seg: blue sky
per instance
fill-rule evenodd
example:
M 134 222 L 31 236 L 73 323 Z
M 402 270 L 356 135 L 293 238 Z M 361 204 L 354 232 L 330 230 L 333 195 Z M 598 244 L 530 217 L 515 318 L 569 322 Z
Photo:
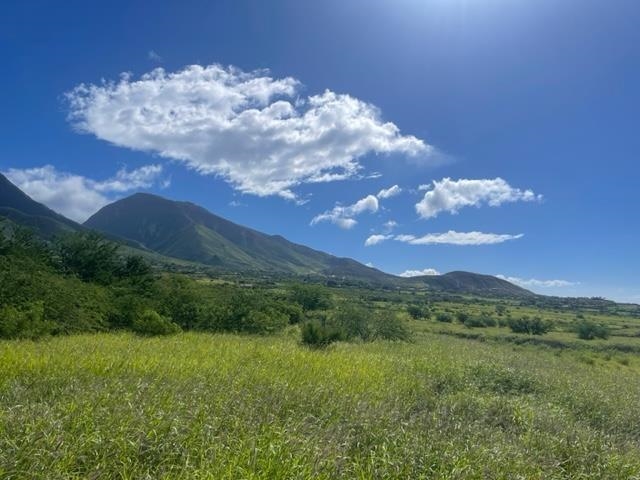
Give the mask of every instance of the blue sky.
M 599 296 L 640 303 L 638 195 L 638 109 L 640 105 L 640 5 L 637 1 L 553 0 L 399 0 L 303 1 L 65 2 L 5 1 L 0 8 L 1 105 L 0 169 L 33 197 L 80 221 L 105 203 L 140 190 L 197 203 L 230 220 L 338 255 L 351 257 L 387 272 L 468 270 L 513 278 L 534 291 L 551 294 Z

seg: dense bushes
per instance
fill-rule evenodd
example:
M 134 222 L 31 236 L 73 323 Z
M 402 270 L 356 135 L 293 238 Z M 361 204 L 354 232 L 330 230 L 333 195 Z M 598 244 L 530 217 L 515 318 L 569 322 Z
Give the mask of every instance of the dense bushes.
M 451 314 L 445 312 L 441 312 L 436 315 L 436 320 L 440 322 L 447 323 L 451 323 L 453 322 L 453 318 Z
M 3 306 L 0 310 L 0 338 L 23 338 L 34 339 L 51 333 L 55 327 L 53 323 L 44 319 L 44 307 L 42 302 L 36 302 L 23 309 L 18 309 L 12 306 Z
M 411 339 L 411 331 L 405 323 L 397 315 L 375 311 L 358 306 L 348 305 L 339 309 L 331 315 L 316 315 L 303 324 L 301 332 L 303 343 L 313 346 L 322 347 L 339 340 L 354 341 L 371 341 L 378 340 L 407 341 Z
M 302 325 L 301 334 L 302 342 L 307 345 L 314 348 L 320 348 L 325 347 L 336 341 L 344 340 L 344 333 L 337 327 L 333 325 L 326 325 L 315 319 L 306 322 Z
M 428 308 L 415 304 L 411 304 L 407 306 L 407 312 L 411 318 L 418 320 L 421 319 L 429 318 L 431 314 Z
M 609 329 L 607 326 L 600 324 L 587 320 L 583 320 L 578 324 L 577 328 L 578 338 L 586 340 L 592 340 L 598 338 L 603 339 L 607 339 L 609 336 Z
M 303 343 L 322 346 L 337 340 L 406 340 L 411 336 L 407 326 L 395 313 L 381 315 L 372 309 L 346 303 L 339 308 L 332 307 L 331 291 L 322 285 L 299 284 L 269 289 L 244 284 L 212 283 L 183 275 L 154 272 L 142 257 L 121 255 L 116 245 L 94 233 L 80 233 L 62 237 L 47 245 L 20 228 L 5 236 L 0 229 L 0 338 L 37 338 L 45 335 L 123 329 L 143 335 L 164 335 L 186 330 L 263 334 L 276 333 L 291 324 L 302 324 Z M 420 307 L 421 315 L 428 313 Z
M 165 335 L 174 334 L 180 332 L 181 328 L 170 320 L 170 319 L 159 314 L 155 311 L 149 309 L 144 311 L 141 315 L 134 320 L 132 327 L 133 331 L 141 335 Z
M 511 318 L 508 320 L 508 324 L 513 333 L 523 333 L 533 335 L 541 335 L 546 333 L 551 330 L 553 326 L 552 322 L 547 320 L 543 320 L 539 317 L 529 317 L 525 316 L 520 318 Z

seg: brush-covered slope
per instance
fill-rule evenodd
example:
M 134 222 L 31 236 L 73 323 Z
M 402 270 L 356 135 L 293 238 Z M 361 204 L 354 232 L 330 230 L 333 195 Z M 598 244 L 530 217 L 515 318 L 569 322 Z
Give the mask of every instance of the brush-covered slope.
M 148 248 L 164 255 L 234 270 L 279 272 L 300 274 L 319 273 L 327 275 L 351 276 L 355 277 L 364 276 L 380 279 L 393 277 L 350 260 L 342 259 L 290 242 L 279 235 L 269 235 L 233 223 L 189 202 L 172 201 L 155 195 L 139 193 L 105 206 L 84 223 L 87 227 L 136 241 Z M 348 275 L 342 275 L 344 261 L 349 263 Z
M 238 225 L 218 216 L 195 204 L 170 200 L 155 195 L 138 193 L 104 207 L 85 222 L 84 226 L 112 235 L 133 241 L 152 251 L 167 256 L 214 266 L 229 270 L 294 274 L 315 274 L 357 280 L 369 283 L 400 287 L 405 286 L 425 288 L 436 291 L 487 296 L 529 296 L 534 294 L 528 291 L 495 277 L 464 272 L 453 272 L 438 276 L 417 277 L 406 279 L 387 274 L 348 258 L 339 258 L 289 241 L 278 235 L 268 235 L 246 227 Z
M 82 228 L 80 225 L 55 212 L 42 204 L 37 202 L 32 199 L 11 182 L 4 176 L 0 173 L 0 217 L 5 217 L 19 225 L 28 227 L 34 230 L 43 237 L 50 238 L 61 233 L 77 231 Z
M 501 279 L 493 276 L 461 271 L 455 271 L 441 275 L 413 277 L 409 280 L 413 283 L 420 286 L 427 286 L 432 289 L 444 291 L 450 293 L 468 294 L 493 297 L 516 297 L 535 296 L 532 292 Z

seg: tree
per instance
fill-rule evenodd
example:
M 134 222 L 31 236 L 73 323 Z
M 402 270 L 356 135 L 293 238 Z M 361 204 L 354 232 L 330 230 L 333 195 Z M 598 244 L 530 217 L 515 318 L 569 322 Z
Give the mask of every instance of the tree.
M 330 298 L 328 292 L 323 287 L 316 285 L 297 284 L 292 287 L 291 297 L 293 301 L 301 305 L 304 311 L 322 310 L 330 308 Z
M 99 283 L 105 285 L 112 282 L 117 273 L 119 265 L 119 259 L 117 255 L 118 245 L 106 240 L 99 234 L 95 232 L 82 232 L 69 234 L 59 238 L 56 243 L 59 265 L 63 273 L 74 274 L 84 281 Z

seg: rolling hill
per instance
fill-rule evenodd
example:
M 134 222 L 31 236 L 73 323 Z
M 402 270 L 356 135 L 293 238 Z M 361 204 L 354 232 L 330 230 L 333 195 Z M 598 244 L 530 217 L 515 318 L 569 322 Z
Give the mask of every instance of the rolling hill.
M 206 265 L 225 271 L 299 275 L 309 275 L 353 280 L 370 284 L 398 287 L 410 287 L 451 293 L 487 296 L 532 297 L 531 292 L 495 277 L 466 272 L 451 272 L 443 275 L 406 278 L 401 278 L 364 265 L 350 258 L 341 258 L 291 242 L 279 235 L 269 235 L 234 223 L 216 215 L 193 203 L 169 200 L 152 194 L 138 193 L 105 206 L 81 225 L 57 213 L 32 199 L 0 173 L 0 216 L 16 224 L 28 227 L 44 238 L 49 239 L 61 234 L 90 229 L 100 231 L 111 240 L 119 242 L 130 252 L 157 259 L 160 264 L 185 261 Z
M 62 233 L 77 231 L 82 228 L 79 224 L 55 212 L 42 204 L 37 202 L 32 199 L 7 179 L 4 175 L 0 174 L 0 217 L 5 217 L 17 224 L 31 228 L 41 236 L 45 238 L 51 238 Z
M 228 270 L 273 272 L 291 274 L 319 274 L 365 278 L 371 281 L 392 281 L 395 277 L 348 259 L 341 259 L 305 246 L 293 243 L 278 235 L 268 235 L 246 227 L 238 225 L 218 216 L 195 204 L 170 200 L 152 194 L 138 193 L 104 207 L 85 222 L 86 227 L 133 240 L 149 249 L 164 255 L 213 266 Z

